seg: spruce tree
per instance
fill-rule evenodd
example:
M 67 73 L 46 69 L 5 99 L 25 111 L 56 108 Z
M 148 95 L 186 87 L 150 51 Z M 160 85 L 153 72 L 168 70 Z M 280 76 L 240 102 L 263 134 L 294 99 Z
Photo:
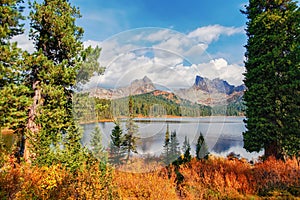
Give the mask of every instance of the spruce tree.
M 100 129 L 98 125 L 96 124 L 94 129 L 92 133 L 91 134 L 91 139 L 90 143 L 91 147 L 91 150 L 95 158 L 101 161 L 102 162 L 106 162 L 106 158 L 103 145 L 102 144 L 102 134 Z
M 172 131 L 171 133 L 170 142 L 170 157 L 171 161 L 175 160 L 179 157 L 181 152 L 180 151 L 179 143 L 177 138 L 177 134 L 176 131 Z
M 163 148 L 163 157 L 165 164 L 169 164 L 171 160 L 170 159 L 170 139 L 169 124 L 167 124 L 167 129 L 165 134 L 165 138 Z
M 113 164 L 121 164 L 124 157 L 124 148 L 123 150 L 124 139 L 123 132 L 120 125 L 120 122 L 117 121 L 116 120 L 114 129 L 113 129 L 110 138 L 111 136 L 110 154 L 110 162 Z
M 13 130 L 18 140 L 17 142 L 21 144 L 23 142 L 22 138 L 24 138 L 27 116 L 27 109 L 31 102 L 29 97 L 30 91 L 24 84 L 26 74 L 23 70 L 24 61 L 22 58 L 22 53 L 21 49 L 17 47 L 17 43 L 9 41 L 12 37 L 23 33 L 23 26 L 19 21 L 25 18 L 21 14 L 24 7 L 20 6 L 21 1 L 19 0 L 14 1 L 11 0 L 1 1 L 0 8 L 0 134 L 3 127 Z M 24 148 L 17 148 L 15 151 L 15 155 L 19 156 L 23 154 Z
M 133 104 L 133 99 L 131 95 L 129 98 L 128 106 L 129 110 L 129 117 L 126 122 L 126 134 L 124 135 L 124 139 L 123 144 L 124 148 L 127 152 L 127 156 L 126 160 L 128 161 L 130 157 L 130 153 L 133 152 L 133 153 L 137 153 L 137 142 L 138 138 L 137 135 L 138 131 L 138 127 L 134 121 Z
M 184 140 L 182 148 L 182 152 L 184 153 L 182 161 L 184 163 L 189 162 L 191 159 L 191 155 L 190 151 L 191 149 L 188 137 L 186 136 L 185 135 L 185 140 Z
M 25 159 L 35 161 L 40 164 L 49 164 L 56 160 L 63 159 L 62 162 L 73 167 L 79 166 L 83 158 L 80 145 L 81 133 L 73 118 L 72 111 L 72 104 L 73 90 L 76 83 L 76 77 L 83 60 L 82 56 L 83 46 L 80 40 L 83 33 L 83 29 L 75 24 L 76 18 L 80 17 L 79 10 L 71 5 L 67 0 L 45 0 L 40 3 L 34 1 L 30 6 L 31 10 L 29 19 L 31 20 L 30 27 L 30 36 L 35 45 L 36 52 L 26 57 L 27 75 L 26 83 L 32 92 L 32 96 L 33 102 L 29 108 L 27 126 L 28 131 L 27 136 L 25 152 Z M 58 152 L 62 153 L 67 156 L 57 156 Z
M 22 85 L 22 81 L 24 80 L 24 75 L 22 72 L 22 51 L 17 46 L 16 42 L 13 43 L 9 41 L 12 37 L 23 33 L 23 26 L 19 21 L 25 18 L 21 15 L 23 8 L 19 4 L 23 1 L 18 0 L 16 1 L 8 0 L 5 1 L 1 1 L 0 8 L 0 135 L 2 127 L 7 127 L 16 131 L 25 124 L 21 122 L 23 122 L 27 115 L 26 112 L 26 108 L 30 103 L 28 98 L 27 98 L 22 94 L 26 94 L 29 92 L 27 88 Z
M 246 126 L 247 130 L 243 133 L 244 141 L 244 148 L 249 152 L 258 151 L 264 149 L 266 157 L 273 156 L 277 158 L 283 158 L 284 155 L 290 156 L 299 155 L 300 147 L 300 58 L 300 11 L 296 1 L 288 0 L 272 1 L 250 0 L 246 10 L 241 12 L 247 16 L 248 21 L 246 30 L 248 38 L 245 55 L 246 59 L 245 64 L 246 70 L 244 82 L 247 88 L 244 97 L 246 104 Z
M 209 154 L 207 145 L 205 141 L 205 139 L 202 133 L 201 132 L 197 140 L 196 149 L 196 158 L 200 160 L 201 159 L 206 158 L 208 155 Z

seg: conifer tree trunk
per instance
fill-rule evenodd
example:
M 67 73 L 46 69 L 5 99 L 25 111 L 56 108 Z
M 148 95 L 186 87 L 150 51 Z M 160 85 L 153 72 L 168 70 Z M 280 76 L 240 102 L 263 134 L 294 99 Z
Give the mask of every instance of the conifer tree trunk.
M 28 115 L 28 119 L 27 128 L 28 132 L 27 137 L 25 141 L 25 145 L 24 156 L 25 161 L 30 163 L 30 148 L 31 146 L 29 140 L 34 140 L 35 137 L 30 137 L 36 135 L 37 135 L 40 128 L 36 123 L 35 121 L 37 114 L 39 105 L 41 102 L 41 92 L 38 86 L 40 82 L 41 81 L 37 81 L 33 82 L 32 88 L 34 91 L 33 102 L 29 109 Z

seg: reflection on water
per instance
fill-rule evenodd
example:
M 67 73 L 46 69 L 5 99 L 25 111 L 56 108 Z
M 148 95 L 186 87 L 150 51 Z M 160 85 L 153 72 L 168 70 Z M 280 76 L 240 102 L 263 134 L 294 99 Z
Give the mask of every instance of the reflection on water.
M 243 149 L 243 141 L 242 132 L 245 131 L 245 126 L 242 117 L 208 117 L 206 118 L 192 118 L 164 119 L 165 118 L 153 119 L 149 118 L 145 119 L 139 119 L 135 120 L 137 125 L 139 126 L 139 136 L 141 139 L 139 140 L 138 149 L 139 154 L 145 154 L 160 155 L 163 149 L 165 134 L 168 124 L 171 132 L 175 130 L 181 147 L 186 135 L 189 139 L 191 146 L 192 154 L 195 154 L 195 146 L 200 133 L 204 135 L 206 142 L 211 153 L 223 156 L 228 155 L 231 151 L 248 159 L 254 159 L 263 153 L 250 153 Z M 110 122 L 98 123 L 103 133 L 103 145 L 107 147 L 110 142 L 110 137 L 111 131 L 114 127 L 114 123 Z M 95 124 L 86 124 L 88 125 L 83 125 L 84 133 L 82 141 L 84 145 L 89 146 L 90 134 L 93 131 Z M 124 120 L 121 124 L 125 131 L 125 123 Z
M 181 146 L 186 135 L 189 139 L 191 146 L 192 154 L 195 154 L 195 146 L 201 131 L 204 136 L 210 152 L 218 155 L 225 156 L 232 152 L 239 154 L 243 157 L 250 159 L 256 158 L 262 154 L 262 152 L 258 153 L 248 153 L 243 147 L 243 143 L 242 132 L 245 131 L 245 126 L 241 117 L 210 117 L 206 118 L 189 118 L 167 119 L 140 119 L 135 121 L 139 127 L 139 136 L 141 139 L 139 140 L 138 149 L 139 154 L 145 154 L 160 155 L 163 149 L 163 146 L 167 124 L 169 124 L 170 131 L 177 131 L 177 136 Z M 103 145 L 107 147 L 110 142 L 110 137 L 111 131 L 114 127 L 114 123 L 110 122 L 99 123 L 99 124 L 103 134 Z M 84 133 L 82 141 L 84 145 L 89 146 L 90 134 L 93 130 L 96 124 L 88 124 L 83 125 Z M 5 145 L 8 150 L 10 150 L 13 143 L 14 139 L 12 134 L 3 134 L 2 136 Z M 125 122 L 122 122 L 123 131 L 125 129 Z

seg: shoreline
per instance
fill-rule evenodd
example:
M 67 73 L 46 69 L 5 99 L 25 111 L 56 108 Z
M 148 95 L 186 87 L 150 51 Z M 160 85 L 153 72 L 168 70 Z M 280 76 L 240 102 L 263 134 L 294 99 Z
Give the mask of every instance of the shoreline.
M 244 118 L 247 116 L 225 116 L 221 115 L 209 116 L 201 116 L 197 117 L 183 116 L 179 116 L 169 115 L 156 117 L 152 116 L 143 116 L 139 115 L 133 118 L 135 119 L 133 120 L 138 121 L 149 120 L 158 119 L 156 120 L 165 119 L 174 119 L 174 120 L 195 118 L 196 119 L 213 118 L 223 117 L 226 118 Z M 118 120 L 122 121 L 127 119 L 130 117 L 126 116 L 119 116 L 118 118 L 112 119 L 103 119 L 92 121 L 79 123 L 80 125 L 96 123 L 114 122 L 114 121 Z
M 169 115 L 156 117 L 152 116 L 145 116 L 139 115 L 133 118 L 137 120 L 137 121 L 141 120 L 154 119 L 164 119 L 162 118 L 171 119 L 183 119 L 194 118 L 198 118 L 200 119 L 214 117 L 212 118 L 218 117 L 233 118 L 237 118 L 246 117 L 244 116 L 224 116 L 220 115 L 212 116 L 201 116 L 197 117 L 181 116 Z M 126 116 L 121 116 L 115 119 L 103 119 L 92 121 L 84 122 L 80 122 L 79 125 L 83 125 L 97 123 L 113 122 L 117 119 L 120 119 L 121 121 L 129 118 Z M 1 131 L 1 134 L 4 135 L 9 134 L 13 134 L 13 130 L 7 128 L 3 128 Z

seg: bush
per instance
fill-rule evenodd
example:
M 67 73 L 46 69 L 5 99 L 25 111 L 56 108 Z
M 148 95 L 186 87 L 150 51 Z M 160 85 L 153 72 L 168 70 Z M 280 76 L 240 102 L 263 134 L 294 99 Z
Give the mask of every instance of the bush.
M 89 169 L 87 168 L 74 174 L 60 165 L 55 165 L 48 167 L 40 167 L 23 164 L 21 165 L 7 166 L 5 170 L 0 173 L 0 199 L 115 199 L 119 196 L 115 186 L 112 182 L 113 177 L 111 171 L 108 167 L 105 171 L 99 169 L 98 164 L 93 165 Z
M 280 198 L 291 199 L 299 197 L 300 176 L 298 163 L 296 159 L 291 159 L 284 162 L 271 158 L 263 162 L 259 162 L 252 165 L 242 159 L 235 158 L 233 159 L 211 157 L 207 160 L 198 160 L 194 158 L 190 162 L 178 167 L 174 166 L 164 167 L 158 164 L 156 160 L 150 163 L 137 159 L 132 163 L 114 170 L 111 167 L 100 165 L 96 162 L 88 166 L 83 166 L 81 171 L 72 172 L 61 165 L 55 165 L 47 167 L 30 166 L 26 164 L 18 165 L 13 158 L 6 156 L 6 161 L 4 165 L 0 170 L 0 199 L 115 199 L 223 199 L 260 199 L 261 195 L 273 198 Z M 125 170 L 134 169 L 138 171 L 148 169 L 147 173 L 131 173 Z M 176 181 L 177 171 L 183 176 L 181 182 Z
M 180 194 L 188 199 L 216 199 L 229 198 L 238 199 L 249 198 L 255 195 L 263 196 L 267 195 L 274 196 L 278 195 L 278 191 L 282 191 L 281 194 L 288 193 L 297 196 L 297 189 L 300 184 L 300 178 L 299 167 L 296 159 L 290 159 L 285 162 L 271 158 L 263 162 L 256 163 L 254 166 L 242 160 L 237 159 L 211 158 L 207 160 L 198 161 L 194 158 L 188 165 L 180 167 L 180 173 L 184 176 L 184 180 L 180 186 Z

